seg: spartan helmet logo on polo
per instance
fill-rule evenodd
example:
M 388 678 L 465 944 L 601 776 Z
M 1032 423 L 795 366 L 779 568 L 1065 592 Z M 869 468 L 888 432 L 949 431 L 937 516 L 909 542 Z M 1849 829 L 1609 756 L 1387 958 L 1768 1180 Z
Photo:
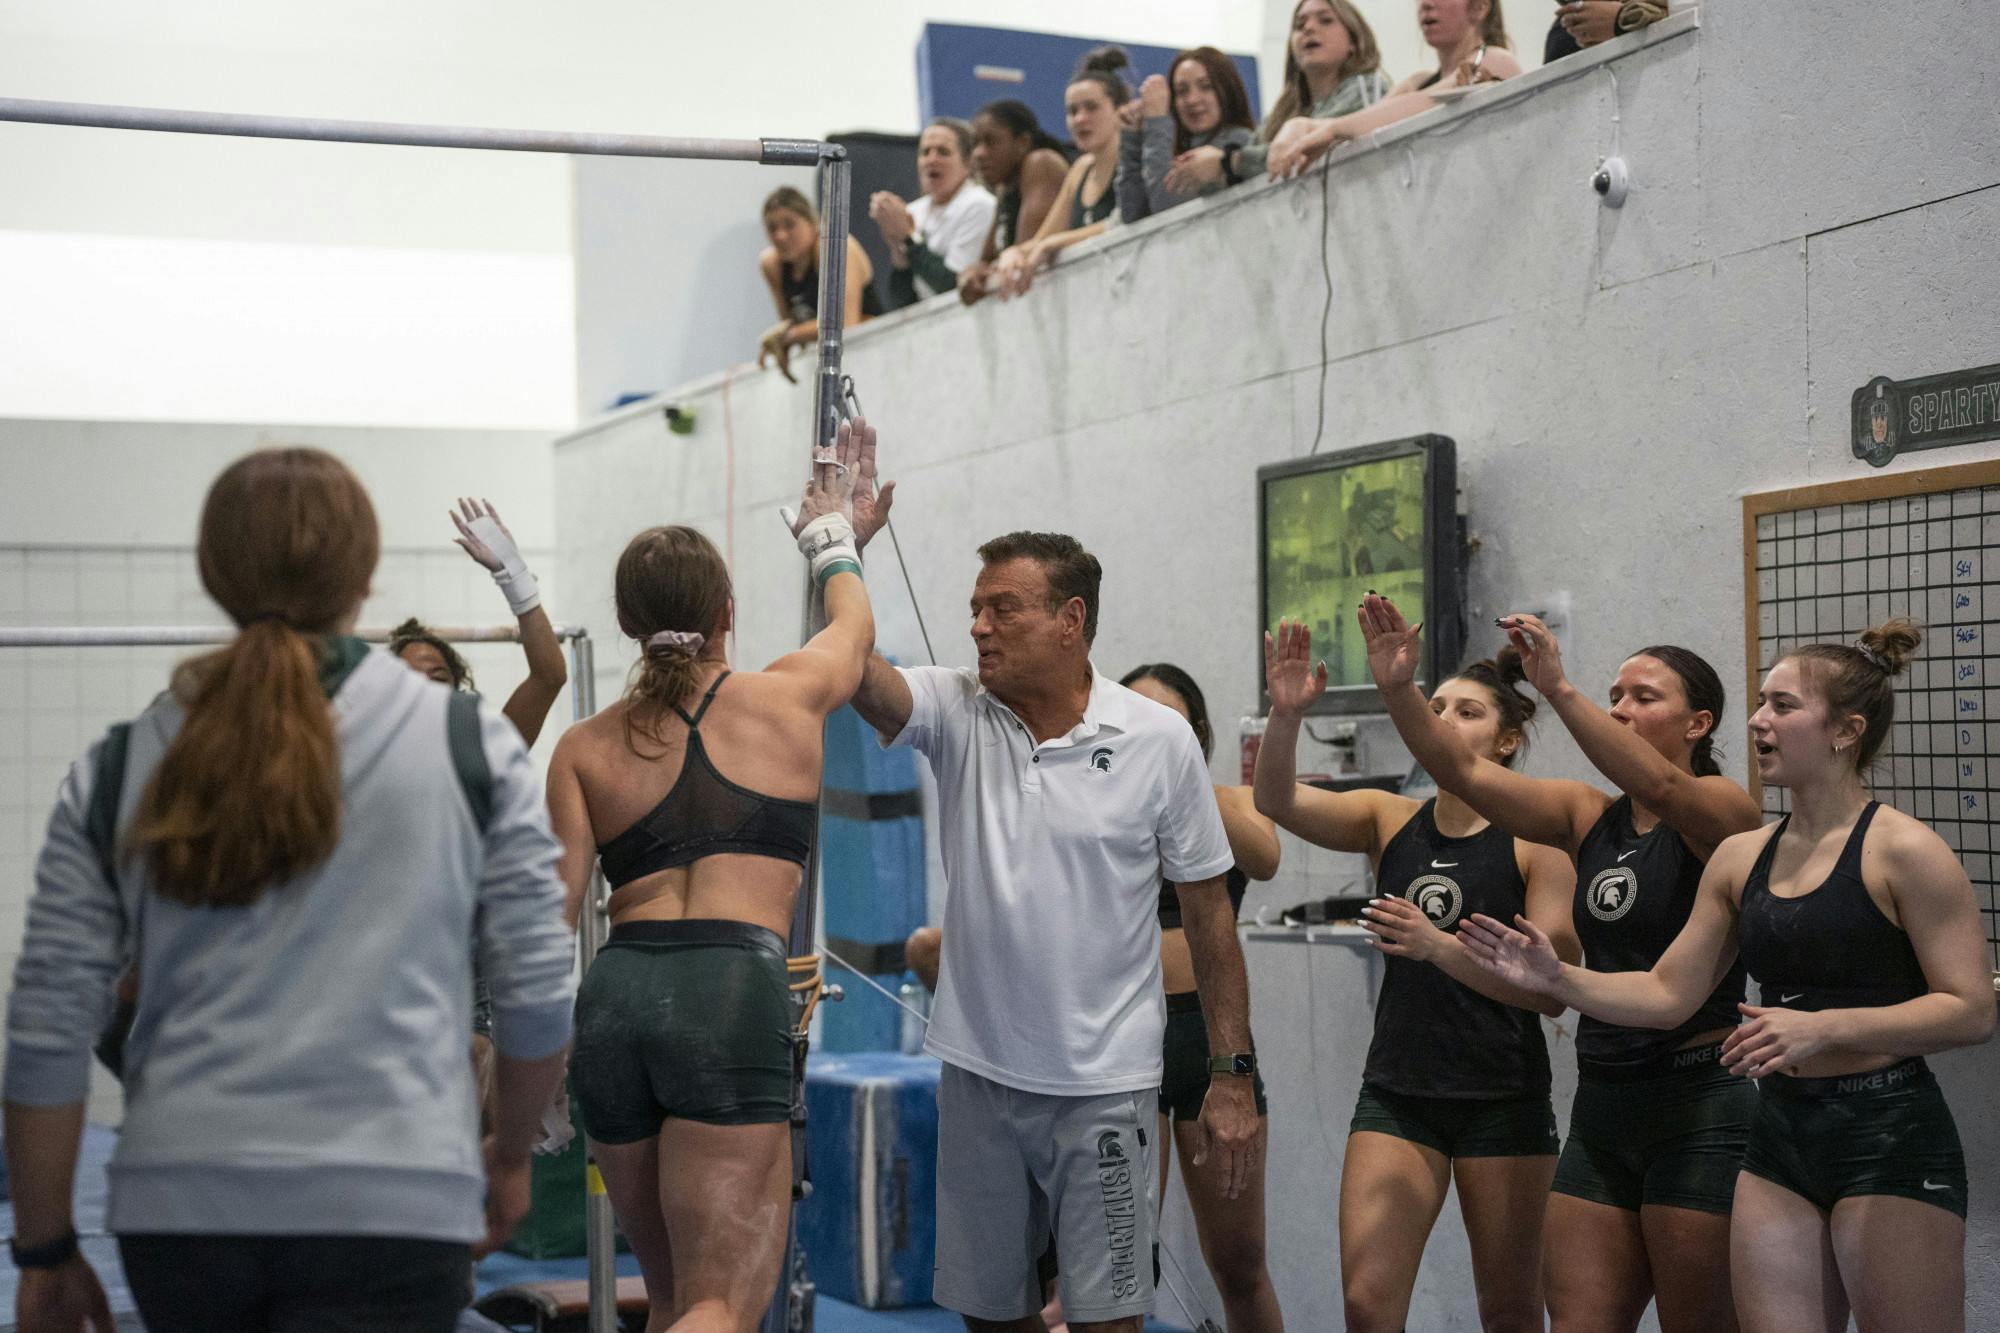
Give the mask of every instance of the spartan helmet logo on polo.
M 1414 880 L 1406 890 L 1404 897 L 1422 910 L 1433 925 L 1441 929 L 1449 928 L 1457 921 L 1463 905 L 1463 894 L 1459 885 L 1449 877 L 1428 873 Z
M 1111 760 L 1113 753 L 1112 749 L 1104 746 L 1093 751 L 1090 757 L 1090 766 L 1094 771 L 1107 772 L 1111 771 Z
M 1639 887 L 1636 875 L 1629 867 L 1615 866 L 1601 872 L 1592 880 L 1586 895 L 1586 905 L 1593 916 L 1602 921 L 1616 921 L 1628 913 L 1636 900 Z

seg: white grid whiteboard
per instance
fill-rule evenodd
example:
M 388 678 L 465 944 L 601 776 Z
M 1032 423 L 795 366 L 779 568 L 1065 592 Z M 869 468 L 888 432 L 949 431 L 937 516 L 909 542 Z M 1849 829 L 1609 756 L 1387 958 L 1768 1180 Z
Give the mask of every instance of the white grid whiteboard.
M 1815 641 L 1852 642 L 1862 630 L 1893 615 L 1907 615 L 1924 627 L 1924 641 L 1898 689 L 1896 724 L 1870 778 L 1875 796 L 1927 823 L 1957 852 L 1974 886 L 1994 969 L 2000 967 L 2000 708 L 2000 464 L 1973 463 L 1744 498 L 1747 660 L 1753 672 L 1746 699 L 1753 699 L 1762 676 L 1786 650 Z M 1758 788 L 1752 771 L 1752 787 L 1768 815 L 1786 810 L 1786 792 Z

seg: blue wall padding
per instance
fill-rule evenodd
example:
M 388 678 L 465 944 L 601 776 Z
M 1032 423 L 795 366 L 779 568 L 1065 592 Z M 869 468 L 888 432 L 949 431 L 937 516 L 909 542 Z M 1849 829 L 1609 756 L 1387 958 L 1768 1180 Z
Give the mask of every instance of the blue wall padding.
M 810 1128 L 807 1145 L 813 1192 L 797 1206 L 798 1231 L 812 1278 L 822 1295 L 871 1309 L 926 1305 L 931 1299 L 935 1241 L 938 1061 L 930 1057 L 868 1052 L 844 1055 L 814 1054 L 808 1061 L 805 1092 Z
M 851 708 L 842 708 L 827 721 L 820 832 L 821 908 L 825 935 L 870 944 L 899 944 L 927 919 L 925 836 L 918 795 L 916 758 L 909 749 L 883 750 L 872 731 Z M 899 1047 L 903 1013 L 894 1003 L 829 959 L 826 978 L 844 987 L 845 1001 L 821 1006 L 820 1049 L 830 1052 L 892 1050 Z M 905 977 L 901 968 L 874 977 L 893 993 Z
M 1113 39 L 1077 37 L 970 25 L 926 23 L 917 50 L 920 124 L 942 114 L 970 119 L 979 108 L 997 99 L 1018 99 L 1032 108 L 1043 129 L 1059 140 L 1068 140 L 1064 98 L 1071 75 L 1087 52 Z M 1134 85 L 1149 74 L 1166 74 L 1177 49 L 1117 41 L 1130 57 Z M 1253 115 L 1261 105 L 1256 56 L 1230 54 L 1244 81 Z

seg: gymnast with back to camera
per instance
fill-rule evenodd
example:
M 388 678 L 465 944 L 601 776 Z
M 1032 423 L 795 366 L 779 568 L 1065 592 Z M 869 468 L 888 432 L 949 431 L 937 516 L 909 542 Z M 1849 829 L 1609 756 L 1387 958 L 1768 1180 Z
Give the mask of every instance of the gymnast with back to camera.
M 874 467 L 874 433 L 860 421 L 840 427 L 834 451 L 816 462 L 793 530 L 829 617 L 825 629 L 760 671 L 731 671 L 725 643 L 736 617 L 732 585 L 719 551 L 699 532 L 682 526 L 647 529 L 629 542 L 616 567 L 618 625 L 641 649 L 624 698 L 564 733 L 551 764 L 547 790 L 574 920 L 597 860 L 610 887 L 611 932 L 579 990 L 570 1088 L 620 1225 L 639 1260 L 650 1304 L 648 1333 L 745 1333 L 760 1321 L 778 1284 L 790 1205 L 794 1039 L 786 944 L 815 828 L 825 719 L 855 692 L 875 628 L 854 542 L 854 484 Z
M 112 1327 L 102 1288 L 77 1250 L 70 1202 L 93 1042 L 120 967 L 135 960 L 141 982 L 124 1060 L 127 1111 L 111 1163 L 108 1217 L 139 1312 L 154 1333 L 341 1327 L 436 1333 L 456 1327 L 473 1254 L 499 1246 L 526 1211 L 537 1121 L 561 1075 L 571 1024 L 573 951 L 541 785 L 516 728 L 487 704 L 443 690 L 350 636 L 380 554 L 374 507 L 350 470 L 317 449 L 269 449 L 238 460 L 214 482 L 203 508 L 197 553 L 204 585 L 239 628 L 229 645 L 181 665 L 168 692 L 77 761 L 61 788 L 39 863 L 8 1019 L 6 1129 L 23 1329 Z M 481 1161 L 474 1082 L 466 1053 L 475 947 L 494 994 L 495 1122 Z

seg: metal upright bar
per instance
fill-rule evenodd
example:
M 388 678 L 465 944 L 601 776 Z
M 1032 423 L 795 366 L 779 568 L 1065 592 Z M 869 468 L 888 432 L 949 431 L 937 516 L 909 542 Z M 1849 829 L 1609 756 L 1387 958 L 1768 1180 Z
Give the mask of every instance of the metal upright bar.
M 838 145 L 824 145 L 818 165 L 820 220 L 817 370 L 809 455 L 833 446 L 843 413 L 842 366 L 852 164 Z M 759 1333 L 803 1333 L 811 1327 L 812 1314 L 804 1286 L 804 1265 L 798 1243 L 797 1202 L 810 1189 L 804 1175 L 806 1122 L 802 1078 L 796 1091 L 791 1117 L 794 1193 L 783 1260 L 774 1296 L 761 1324 Z M 818 837 L 802 880 L 787 943 L 789 957 L 802 958 L 817 953 Z M 816 617 L 815 592 L 808 577 L 803 638 L 815 632 L 823 617 Z M 806 993 L 793 992 L 803 1015 Z
M 615 1218 L 597 1166 L 586 1145 L 586 1194 L 585 1209 L 590 1333 L 616 1333 L 618 1326 L 615 1259 L 616 1255 Z M 600 870 L 594 864 L 579 918 L 580 965 L 586 973 L 603 944 L 607 931 L 605 884 Z M 571 667 L 573 720 L 581 721 L 597 712 L 593 641 L 585 634 L 572 641 Z
M 811 444 L 816 449 L 832 446 L 841 417 L 845 299 L 847 284 L 847 253 L 852 165 L 842 149 L 830 144 L 818 165 L 821 227 L 818 308 L 818 366 L 815 384 L 815 419 Z
M 690 159 L 734 160 L 771 165 L 814 165 L 821 159 L 819 141 L 782 138 L 726 139 L 430 125 L 234 113 L 0 98 L 0 120 L 81 127 L 418 147 Z

